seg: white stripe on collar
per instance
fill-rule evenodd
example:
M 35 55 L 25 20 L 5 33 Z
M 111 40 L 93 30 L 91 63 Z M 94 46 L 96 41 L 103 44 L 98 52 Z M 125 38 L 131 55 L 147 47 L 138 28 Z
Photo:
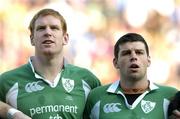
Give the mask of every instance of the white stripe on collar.
M 49 84 L 52 88 L 56 87 L 60 79 L 62 70 L 58 73 L 54 80 L 54 82 L 51 82 L 40 75 L 36 73 L 34 67 L 32 63 L 31 56 L 28 61 L 30 65 L 35 77 L 38 79 L 44 80 L 45 82 Z M 64 68 L 65 65 L 65 63 L 64 65 L 65 61 L 64 59 L 63 66 Z
M 107 92 L 115 93 L 115 92 L 119 85 L 120 81 L 121 80 L 118 80 L 116 81 L 110 85 L 108 89 L 107 88 Z
M 115 93 L 119 85 L 120 81 L 121 80 L 118 80 L 116 81 L 110 85 L 108 89 L 107 88 L 107 92 L 114 93 Z M 160 88 L 152 82 L 153 81 L 147 80 L 151 83 L 149 85 L 150 91 Z

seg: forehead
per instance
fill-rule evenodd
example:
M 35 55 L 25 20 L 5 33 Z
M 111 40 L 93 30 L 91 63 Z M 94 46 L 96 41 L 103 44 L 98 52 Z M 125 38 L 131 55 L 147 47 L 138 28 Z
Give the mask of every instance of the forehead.
M 40 17 L 36 19 L 35 24 L 35 26 L 42 25 L 61 25 L 61 24 L 60 20 L 56 17 L 51 15 L 48 15 L 44 16 L 40 16 Z
M 137 41 L 133 42 L 127 42 L 123 44 L 120 45 L 120 51 L 129 50 L 145 50 L 145 46 L 143 42 Z

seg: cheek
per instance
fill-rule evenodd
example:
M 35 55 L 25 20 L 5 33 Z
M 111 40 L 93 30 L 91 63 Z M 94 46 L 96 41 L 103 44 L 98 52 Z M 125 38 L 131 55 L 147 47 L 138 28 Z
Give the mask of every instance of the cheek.
M 119 60 L 120 65 L 126 65 L 128 63 L 128 59 L 123 59 Z
M 127 63 L 127 60 L 119 60 L 117 64 L 118 64 L 119 68 L 125 68 Z
M 144 61 L 142 61 L 141 64 L 146 68 L 150 66 L 150 63 L 146 60 Z

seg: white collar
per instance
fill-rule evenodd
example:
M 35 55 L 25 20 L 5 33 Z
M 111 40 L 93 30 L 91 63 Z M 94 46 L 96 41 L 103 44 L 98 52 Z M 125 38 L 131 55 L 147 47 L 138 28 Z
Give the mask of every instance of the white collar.
M 32 63 L 31 56 L 28 61 L 33 72 L 35 77 L 38 79 L 40 79 L 44 81 L 49 84 L 49 86 L 53 88 L 56 87 L 60 79 L 62 70 L 58 73 L 54 80 L 54 82 L 51 82 L 43 77 L 37 73 L 36 72 Z M 63 65 L 64 67 L 64 64 Z
M 114 93 L 118 92 L 116 90 L 119 88 L 117 87 L 121 85 L 118 84 L 120 84 L 120 80 L 118 80 L 116 81 L 110 85 L 108 89 L 107 88 L 107 92 Z M 149 80 L 150 83 L 149 86 L 150 91 L 160 88 L 158 86 L 153 83 L 153 82 Z

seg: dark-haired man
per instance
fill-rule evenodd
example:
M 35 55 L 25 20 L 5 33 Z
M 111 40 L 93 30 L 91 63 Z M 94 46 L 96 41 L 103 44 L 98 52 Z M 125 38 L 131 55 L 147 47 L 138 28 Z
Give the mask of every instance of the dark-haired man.
M 84 114 L 84 119 L 167 119 L 167 109 L 169 102 L 170 98 L 178 91 L 171 87 L 164 86 L 158 85 L 148 80 L 147 73 L 147 69 L 151 63 L 148 46 L 144 38 L 140 34 L 134 33 L 127 33 L 120 38 L 116 43 L 114 47 L 114 56 L 113 63 L 115 67 L 118 71 L 120 76 L 120 80 L 108 85 L 98 87 L 92 90 L 89 95 L 87 101 Z

